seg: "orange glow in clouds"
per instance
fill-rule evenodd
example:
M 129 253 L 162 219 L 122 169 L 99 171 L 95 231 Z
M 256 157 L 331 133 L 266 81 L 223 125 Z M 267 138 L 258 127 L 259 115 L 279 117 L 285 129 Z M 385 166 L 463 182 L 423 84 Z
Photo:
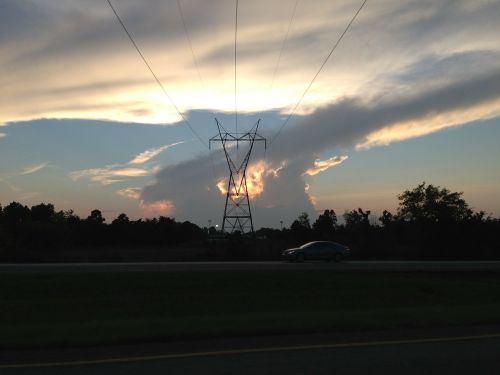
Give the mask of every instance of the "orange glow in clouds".
M 140 205 L 139 205 L 141 209 L 146 217 L 169 216 L 174 212 L 175 208 L 174 204 L 170 201 L 164 200 L 153 202 L 145 202 L 141 200 Z
M 266 174 L 266 170 L 267 164 L 261 160 L 257 162 L 248 166 L 246 174 L 247 184 L 248 193 L 250 198 L 255 198 L 259 196 L 264 190 L 264 175 Z M 223 195 L 227 194 L 227 179 L 222 179 L 217 182 L 216 186 Z M 241 180 L 241 176 L 235 176 L 235 183 L 238 184 Z M 240 192 L 242 193 L 243 189 L 241 188 Z

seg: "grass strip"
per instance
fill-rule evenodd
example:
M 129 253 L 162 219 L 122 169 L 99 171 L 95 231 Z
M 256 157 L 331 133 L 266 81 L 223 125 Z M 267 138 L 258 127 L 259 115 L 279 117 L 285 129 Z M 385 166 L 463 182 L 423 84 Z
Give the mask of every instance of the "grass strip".
M 324 271 L 270 272 L 249 272 L 117 273 L 35 274 L 5 273 L 0 275 L 0 347 L 32 347 L 104 344 L 146 340 L 173 340 L 193 338 L 346 330 L 394 329 L 400 327 L 424 327 L 500 323 L 500 273 L 337 273 Z

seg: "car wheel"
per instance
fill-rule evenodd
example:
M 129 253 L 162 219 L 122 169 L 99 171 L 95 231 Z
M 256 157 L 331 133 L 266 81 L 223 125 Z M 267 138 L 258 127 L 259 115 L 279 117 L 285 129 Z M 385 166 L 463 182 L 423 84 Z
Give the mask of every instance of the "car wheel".
M 338 263 L 339 262 L 341 262 L 343 258 L 342 254 L 336 254 L 334 260 L 334 261 Z
M 301 253 L 297 255 L 296 260 L 299 262 L 304 262 L 305 256 L 304 258 L 304 254 Z

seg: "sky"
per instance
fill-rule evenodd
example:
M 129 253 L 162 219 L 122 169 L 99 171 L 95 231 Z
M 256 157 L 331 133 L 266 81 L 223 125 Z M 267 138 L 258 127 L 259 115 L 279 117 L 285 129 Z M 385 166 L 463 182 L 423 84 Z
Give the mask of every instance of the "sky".
M 460 192 L 472 208 L 500 217 L 500 42 L 500 0 L 407 0 L 368 0 L 322 69 L 322 64 L 363 2 L 351 0 L 239 0 L 235 63 L 235 0 L 115 0 L 111 1 L 158 80 L 153 76 L 127 36 L 106 0 L 0 0 L 0 203 L 4 206 L 15 200 L 29 206 L 50 201 L 59 210 L 74 209 L 82 218 L 99 208 L 109 222 L 123 212 L 133 219 L 167 216 L 204 225 L 222 222 L 228 169 L 221 147 L 207 141 L 216 134 L 216 117 L 229 132 L 248 131 L 260 118 L 259 133 L 268 140 L 266 149 L 261 142 L 254 147 L 247 174 L 255 227 L 289 225 L 302 211 L 314 218 L 325 209 L 333 209 L 339 214 L 360 207 L 379 216 L 384 209 L 396 212 L 399 193 L 425 182 Z M 242 160 L 245 146 L 229 149 L 234 160 Z

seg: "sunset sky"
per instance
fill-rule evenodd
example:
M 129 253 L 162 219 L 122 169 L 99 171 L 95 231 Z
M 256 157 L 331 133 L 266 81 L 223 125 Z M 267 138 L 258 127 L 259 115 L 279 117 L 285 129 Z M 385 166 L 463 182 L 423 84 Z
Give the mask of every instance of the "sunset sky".
M 378 215 L 385 209 L 396 211 L 398 194 L 424 181 L 462 192 L 471 207 L 500 217 L 500 1 L 486 0 L 368 0 L 287 124 L 278 132 L 362 2 L 358 0 L 239 0 L 238 15 L 236 95 L 235 90 L 235 0 L 115 0 L 111 1 L 171 99 L 167 98 L 119 24 L 106 0 L 0 0 L 0 204 L 18 201 L 29 206 L 42 202 L 53 202 L 58 210 L 71 208 L 84 218 L 95 208 L 101 209 L 108 222 L 123 212 L 134 218 L 164 215 L 205 225 L 222 221 L 227 168 L 221 149 L 207 150 L 208 139 L 216 133 L 215 116 L 228 131 L 235 131 L 235 105 L 238 111 L 238 131 L 248 130 L 261 118 L 260 133 L 271 142 L 256 145 L 249 169 L 255 226 L 279 227 L 282 219 L 287 227 L 304 210 L 314 218 L 320 210 L 333 209 L 340 215 L 346 210 L 361 207 Z M 191 131 L 176 109 L 188 120 L 196 134 Z M 244 150 L 233 150 L 233 157 L 240 157 Z

